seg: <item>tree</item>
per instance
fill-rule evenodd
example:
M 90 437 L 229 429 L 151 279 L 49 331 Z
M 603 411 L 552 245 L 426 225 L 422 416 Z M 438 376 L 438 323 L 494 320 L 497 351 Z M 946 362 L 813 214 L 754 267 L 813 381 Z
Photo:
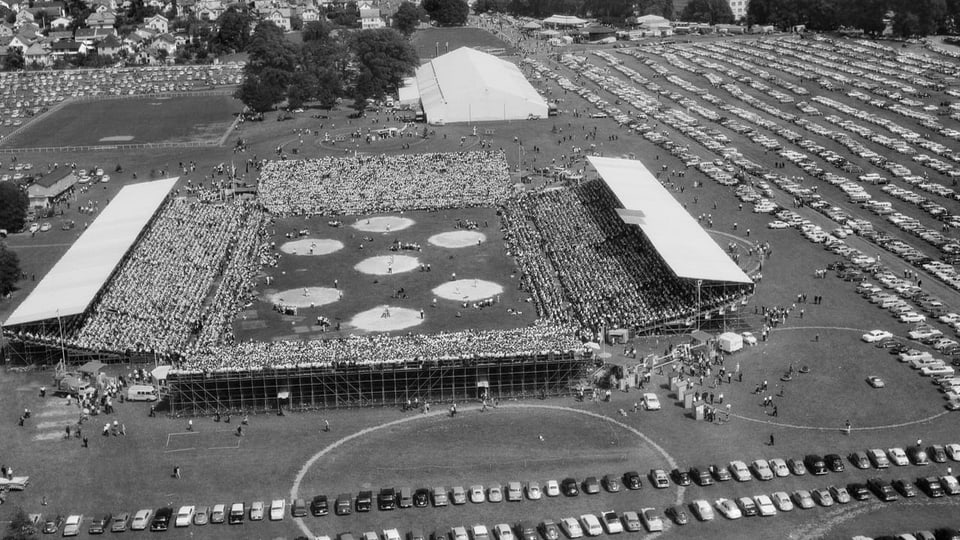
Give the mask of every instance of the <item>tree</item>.
M 331 24 L 324 20 L 320 20 L 316 21 L 311 21 L 304 25 L 302 36 L 302 41 L 305 43 L 313 41 L 320 41 L 328 39 L 333 28 Z
M 31 523 L 28 514 L 19 506 L 12 516 L 5 535 L 2 540 L 37 540 L 39 537 L 37 528 Z
M 5 244 L 0 243 L 0 297 L 5 296 L 14 290 L 15 285 L 19 278 L 21 273 L 18 256 L 15 252 L 7 248 Z M 15 538 L 34 538 L 37 536 L 12 536 Z M 8 535 L 4 539 L 12 537 Z
M 23 69 L 25 65 L 25 61 L 22 50 L 17 47 L 9 47 L 7 53 L 8 54 L 4 57 L 3 64 L 3 71 L 14 71 Z
M 353 93 L 356 105 L 364 102 L 369 98 L 382 98 L 385 94 L 395 91 L 400 85 L 404 77 L 411 75 L 419 64 L 419 58 L 414 49 L 400 33 L 393 29 L 383 28 L 354 33 L 350 46 L 354 56 L 354 63 L 358 71 Z
M 424 0 L 422 4 L 423 8 L 434 22 L 442 26 L 460 26 L 465 25 L 469 14 L 469 6 L 465 0 Z
M 393 27 L 405 36 L 409 37 L 415 31 L 426 14 L 425 10 L 420 6 L 408 1 L 404 1 L 399 6 L 397 11 L 393 17 Z
M 234 95 L 252 109 L 258 112 L 266 112 L 285 99 L 298 64 L 299 52 L 295 46 L 286 40 L 281 29 L 271 22 L 265 21 L 258 24 L 247 48 L 248 60 L 244 68 L 244 80 Z
M 690 0 L 684 8 L 681 14 L 681 19 L 685 21 L 696 22 L 700 22 L 712 24 L 729 24 L 734 22 L 734 16 L 729 4 L 726 0 Z
M 11 232 L 19 231 L 23 229 L 26 220 L 26 216 L 28 208 L 28 197 L 25 191 L 12 182 L 0 182 L 0 229 L 5 229 Z
M 217 20 L 217 32 L 212 35 L 210 39 L 211 48 L 217 52 L 235 52 L 245 50 L 250 40 L 250 30 L 252 23 L 252 19 L 249 14 L 239 11 L 234 7 L 229 7 Z
M 310 100 L 319 101 L 322 107 L 332 107 L 343 91 L 343 82 L 347 76 L 350 59 L 348 50 L 341 42 L 330 39 L 305 42 L 301 49 L 300 67 L 288 89 L 288 103 L 292 108 Z

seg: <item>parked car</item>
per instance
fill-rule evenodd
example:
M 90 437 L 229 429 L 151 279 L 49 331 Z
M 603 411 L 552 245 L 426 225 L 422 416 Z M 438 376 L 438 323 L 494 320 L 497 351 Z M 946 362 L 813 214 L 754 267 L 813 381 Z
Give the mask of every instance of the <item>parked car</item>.
M 564 495 L 570 497 L 579 495 L 579 483 L 573 478 L 565 478 L 561 483 L 561 489 Z
M 226 522 L 226 505 L 222 504 L 215 504 L 212 508 L 210 516 L 210 523 L 215 524 L 220 524 Z
M 103 534 L 111 524 L 111 514 L 99 514 L 101 515 L 94 516 L 88 529 L 88 534 Z
M 846 504 L 851 502 L 852 498 L 844 487 L 832 485 L 827 487 L 830 494 L 834 501 L 840 504 Z
M 813 508 L 815 503 L 809 491 L 805 490 L 796 490 L 792 495 L 793 501 L 798 508 L 804 509 L 808 509 Z
M 496 538 L 496 540 L 514 540 L 515 537 L 511 528 L 508 524 L 504 523 L 494 525 L 494 535 Z M 546 540 L 557 540 L 558 536 L 553 538 L 545 536 Z
M 757 459 L 751 463 L 750 467 L 757 478 L 762 481 L 772 480 L 774 478 L 774 474 L 766 460 L 762 459 Z
M 641 530 L 642 526 L 640 521 L 639 516 L 636 512 L 628 511 L 624 513 L 622 518 L 623 522 L 624 528 L 627 532 L 637 532 Z
M 583 537 L 583 531 L 576 519 L 571 517 L 566 517 L 561 519 L 560 526 L 567 538 L 572 540 Z
M 352 495 L 346 493 L 342 493 L 335 499 L 335 514 L 339 516 L 342 515 L 348 515 L 352 513 L 353 509 L 353 500 Z
M 466 492 L 462 486 L 455 486 L 451 488 L 451 500 L 452 504 L 457 505 L 461 505 L 467 503 L 467 497 Z
M 329 510 L 328 505 L 328 496 L 320 494 L 313 497 L 310 504 L 310 511 L 313 516 L 323 516 L 327 515 Z
M 414 491 L 413 496 L 413 506 L 419 508 L 423 508 L 428 506 L 430 501 L 430 490 L 423 488 L 419 488 Z
M 587 536 L 598 536 L 604 532 L 600 521 L 595 515 L 589 513 L 580 515 L 580 521 Z
M 857 469 L 866 469 L 870 468 L 870 462 L 866 452 L 862 451 L 856 451 L 848 455 L 849 460 Z
M 775 492 L 771 495 L 772 501 L 780 512 L 793 511 L 794 505 L 787 493 L 783 491 Z
M 676 485 L 681 486 L 688 486 L 692 483 L 691 478 L 688 472 L 680 469 L 676 468 L 671 471 L 670 475 Z
M 605 511 L 600 514 L 600 521 L 606 534 L 617 534 L 623 532 L 623 526 L 617 513 L 613 511 Z
M 812 496 L 814 501 L 821 506 L 826 507 L 833 506 L 834 502 L 833 498 L 830 493 L 827 489 L 816 489 L 812 491 Z
M 889 481 L 879 477 L 875 477 L 867 480 L 867 487 L 876 495 L 878 499 L 884 502 L 891 502 L 899 499 L 899 496 Z
M 666 507 L 664 512 L 666 516 L 670 518 L 676 525 L 685 525 L 689 522 L 689 518 L 683 506 L 677 505 Z
M 499 483 L 494 483 L 487 488 L 487 501 L 493 503 L 503 502 L 503 490 Z
M 635 471 L 629 471 L 624 474 L 623 483 L 628 489 L 633 490 L 641 489 L 642 487 L 641 477 L 639 473 Z
M 545 540 L 558 540 L 560 536 L 560 532 L 558 526 L 551 520 L 544 520 L 539 524 L 538 529 Z M 503 540 L 501 537 L 499 540 Z
M 908 459 L 913 465 L 922 466 L 930 464 L 930 461 L 926 451 L 922 448 L 915 446 L 909 446 L 906 451 Z
M 64 523 L 62 535 L 65 537 L 78 535 L 82 524 L 83 516 L 78 514 L 68 516 Z
M 743 515 L 741 511 L 734 501 L 726 498 L 718 498 L 714 504 L 718 511 L 726 518 L 731 520 L 740 519 Z
M 750 517 L 758 515 L 759 511 L 755 503 L 751 497 L 738 497 L 735 501 L 740 509 L 742 513 L 745 517 Z
M 206 525 L 209 521 L 210 514 L 209 507 L 205 506 L 198 506 L 195 511 L 193 519 L 193 524 L 199 526 Z
M 596 477 L 591 476 L 586 478 L 583 483 L 583 491 L 588 494 L 598 494 L 600 491 L 600 484 Z
M 619 492 L 621 488 L 620 483 L 616 476 L 611 474 L 606 474 L 602 479 L 602 483 L 604 487 L 607 491 L 612 493 Z
M 561 491 L 559 483 L 555 480 L 548 480 L 544 485 L 544 494 L 549 497 L 556 497 L 560 495 Z
M 904 450 L 898 447 L 895 447 L 888 449 L 887 453 L 891 462 L 898 466 L 904 466 L 909 465 L 909 461 Z
M 715 515 L 709 503 L 703 499 L 698 499 L 690 502 L 690 508 L 695 517 L 701 521 L 709 521 L 714 519 Z
M 643 396 L 642 401 L 644 409 L 649 411 L 660 410 L 661 407 L 660 402 L 656 394 L 652 393 L 644 393 Z
M 774 473 L 776 477 L 785 477 L 790 475 L 790 471 L 785 461 L 781 458 L 775 458 L 768 461 L 771 469 Z
M 233 503 L 230 508 L 228 515 L 228 523 L 232 525 L 236 524 L 238 525 L 243 523 L 245 516 L 245 504 L 241 502 L 237 503 Z
M 793 475 L 798 476 L 803 476 L 807 474 L 807 470 L 802 460 L 794 458 L 787 459 L 787 465 Z
M 145 530 L 148 526 L 153 513 L 152 509 L 141 509 L 136 512 L 131 523 L 130 528 L 132 530 Z
M 840 455 L 835 453 L 831 453 L 824 456 L 824 460 L 829 470 L 836 473 L 845 471 L 843 460 Z
M 890 467 L 890 462 L 886 455 L 882 449 L 877 448 L 875 449 L 871 449 L 867 451 L 867 455 L 870 461 L 875 468 L 880 469 L 884 469 Z
M 742 482 L 748 481 L 752 479 L 752 477 L 747 466 L 742 460 L 730 461 L 729 468 L 731 474 L 737 481 Z
M 760 516 L 766 517 L 776 515 L 777 510 L 771 498 L 765 494 L 761 494 L 754 496 L 753 500 L 757 507 Z
M 540 486 L 538 482 L 532 481 L 527 483 L 526 488 L 526 495 L 529 500 L 540 500 L 542 496 L 542 491 Z
M 185 527 L 191 524 L 195 511 L 195 506 L 191 505 L 184 505 L 179 508 L 174 519 L 174 527 Z
M 269 519 L 272 521 L 278 521 L 283 519 L 285 515 L 286 507 L 286 503 L 284 499 L 275 499 L 271 501 L 269 512 Z
M 813 475 L 825 475 L 828 471 L 826 464 L 823 458 L 818 455 L 811 454 L 804 457 L 804 465 Z
M 169 507 L 162 507 L 156 511 L 150 524 L 150 531 L 164 531 L 168 530 L 173 513 L 173 509 Z
M 935 498 L 944 497 L 945 492 L 938 478 L 933 476 L 918 478 L 917 484 L 919 487 L 928 497 Z
M 901 479 L 897 479 L 892 482 L 892 485 L 896 491 L 906 498 L 911 498 L 917 496 L 917 490 L 914 484 L 907 480 Z
M 482 485 L 477 484 L 471 486 L 469 490 L 469 498 L 472 503 L 481 503 L 485 502 L 485 494 L 484 489 Z
M 396 505 L 396 492 L 395 488 L 385 487 L 380 489 L 377 500 L 378 509 L 382 511 L 389 511 L 395 509 Z
M 373 493 L 369 490 L 364 490 L 359 492 L 354 504 L 356 512 L 367 512 L 371 510 L 373 503 Z M 398 505 L 403 507 L 403 497 L 401 494 Z M 409 499 L 409 494 L 407 496 Z M 261 507 L 262 509 L 262 502 Z
M 648 532 L 662 532 L 664 529 L 663 519 L 657 514 L 655 509 L 650 507 L 641 508 L 640 515 L 641 519 Z
M 130 517 L 127 512 L 119 512 L 112 515 L 112 518 L 110 528 L 111 532 L 124 532 L 127 530 Z
M 446 488 L 442 486 L 438 486 L 433 488 L 431 497 L 432 499 L 432 503 L 434 507 L 442 507 L 447 506 L 449 500 L 447 493 Z
M 719 482 L 723 482 L 727 481 L 732 480 L 733 477 L 728 468 L 723 466 L 711 465 L 710 467 L 711 473 L 715 480 Z
M 652 486 L 659 489 L 663 489 L 669 487 L 669 479 L 667 473 L 661 469 L 651 469 L 648 474 L 648 478 Z

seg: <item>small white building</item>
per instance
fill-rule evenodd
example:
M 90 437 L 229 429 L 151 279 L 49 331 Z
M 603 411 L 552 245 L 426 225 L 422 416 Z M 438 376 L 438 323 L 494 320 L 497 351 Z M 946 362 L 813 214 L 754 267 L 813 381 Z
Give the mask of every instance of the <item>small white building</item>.
M 386 25 L 384 19 L 382 18 L 380 8 L 370 2 L 365 1 L 359 3 L 358 6 L 360 17 L 361 29 L 369 29 L 384 28 Z

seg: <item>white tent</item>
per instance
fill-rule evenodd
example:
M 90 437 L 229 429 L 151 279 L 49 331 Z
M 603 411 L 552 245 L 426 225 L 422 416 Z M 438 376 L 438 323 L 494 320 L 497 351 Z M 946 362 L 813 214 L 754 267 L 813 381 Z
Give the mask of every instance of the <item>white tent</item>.
M 730 353 L 738 351 L 743 348 L 743 339 L 741 335 L 733 332 L 724 332 L 719 336 L 718 341 L 720 349 L 725 352 Z
M 589 21 L 574 16 L 554 15 L 543 20 L 544 25 L 551 25 L 559 27 L 581 27 L 587 24 Z
M 420 96 L 419 91 L 415 77 L 404 78 L 402 86 L 398 90 L 399 105 L 402 107 L 414 107 L 420 100 Z
M 515 120 L 533 117 L 547 118 L 548 109 L 547 103 L 530 84 L 515 64 L 466 47 L 462 47 L 432 60 L 418 68 L 416 77 L 424 112 L 429 123 L 436 124 L 464 122 Z

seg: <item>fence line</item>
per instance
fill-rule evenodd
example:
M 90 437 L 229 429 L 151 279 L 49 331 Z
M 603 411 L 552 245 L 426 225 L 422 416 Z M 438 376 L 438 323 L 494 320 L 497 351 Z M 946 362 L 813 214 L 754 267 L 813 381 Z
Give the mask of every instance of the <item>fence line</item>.
M 80 152 L 93 151 L 120 150 L 124 151 L 131 150 L 153 149 L 215 147 L 219 146 L 219 141 L 211 141 L 209 142 L 190 142 L 168 143 L 151 143 L 104 145 L 70 146 L 48 147 L 12 148 L 0 148 L 0 154 L 11 154 L 33 152 Z

